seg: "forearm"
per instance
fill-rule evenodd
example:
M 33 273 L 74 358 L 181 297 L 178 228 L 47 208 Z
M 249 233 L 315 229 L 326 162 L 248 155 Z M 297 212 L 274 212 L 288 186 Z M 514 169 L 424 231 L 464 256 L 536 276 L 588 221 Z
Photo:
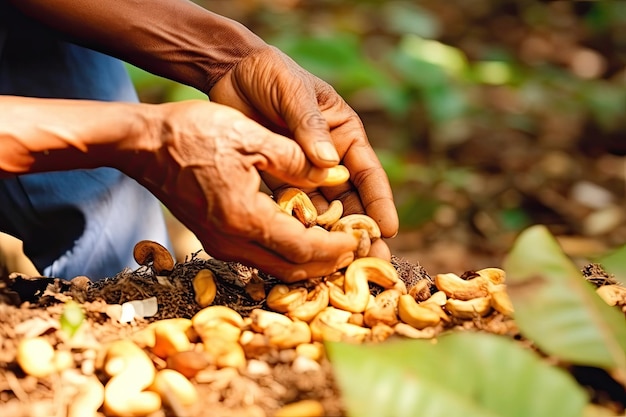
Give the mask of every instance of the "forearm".
M 192 86 L 206 92 L 217 80 L 243 57 L 252 51 L 267 46 L 264 42 L 239 23 L 213 13 L 187 0 L 10 0 L 12 4 L 26 14 L 71 37 L 81 44 L 117 57 L 157 74 Z
M 42 99 L 6 96 L 0 96 L 0 177 L 26 173 L 111 166 L 121 169 L 129 164 L 136 152 L 156 146 L 152 141 L 155 136 L 150 134 L 158 125 L 151 109 L 158 107 L 144 104 L 118 103 L 54 99 Z

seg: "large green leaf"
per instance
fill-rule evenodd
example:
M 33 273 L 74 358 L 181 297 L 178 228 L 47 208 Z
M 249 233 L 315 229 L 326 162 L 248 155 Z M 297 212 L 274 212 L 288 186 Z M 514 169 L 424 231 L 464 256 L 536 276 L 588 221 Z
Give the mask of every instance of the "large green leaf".
M 606 304 L 596 294 L 591 284 L 585 281 L 577 267 L 564 255 L 556 240 L 544 226 L 533 226 L 522 232 L 504 263 L 510 296 L 516 311 L 515 318 L 522 334 L 533 341 L 542 350 L 546 353 L 576 364 L 595 366 L 618 371 L 618 375 L 626 376 L 626 322 L 622 313 Z
M 531 351 L 504 337 L 478 333 L 455 333 L 440 338 L 437 343 L 421 340 L 401 340 L 372 345 L 357 345 L 333 343 L 327 346 L 349 416 L 358 417 L 420 417 L 448 417 L 452 416 L 475 417 L 566 417 L 581 416 L 587 399 L 583 391 L 567 373 L 546 363 Z

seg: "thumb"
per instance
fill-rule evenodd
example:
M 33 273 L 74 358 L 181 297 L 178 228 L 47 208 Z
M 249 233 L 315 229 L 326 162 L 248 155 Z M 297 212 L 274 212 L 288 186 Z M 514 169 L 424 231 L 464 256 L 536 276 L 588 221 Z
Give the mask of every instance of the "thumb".
M 258 159 L 254 164 L 257 170 L 266 172 L 277 179 L 286 183 L 303 188 L 317 187 L 328 176 L 328 169 L 313 165 L 299 144 L 290 139 L 267 130 L 267 137 L 259 143 L 260 149 L 257 150 Z

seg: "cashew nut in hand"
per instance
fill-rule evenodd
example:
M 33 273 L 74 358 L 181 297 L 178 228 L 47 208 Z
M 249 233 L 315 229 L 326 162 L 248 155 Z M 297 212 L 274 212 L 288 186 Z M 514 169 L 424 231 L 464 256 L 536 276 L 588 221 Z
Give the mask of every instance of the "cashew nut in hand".
M 215 298 L 217 290 L 215 279 L 215 277 L 212 271 L 208 269 L 201 269 L 195 276 L 192 281 L 195 297 L 195 301 L 202 307 L 206 307 L 212 304 Z
M 368 255 L 372 241 L 381 237 L 381 232 L 377 223 L 370 217 L 363 214 L 350 214 L 340 219 L 333 224 L 330 230 L 333 231 L 341 231 L 353 234 L 359 243 L 358 246 L 356 256 L 359 257 L 364 257 Z
M 397 310 L 399 299 L 402 294 L 397 289 L 390 289 L 380 292 L 375 298 L 375 302 L 373 306 L 368 306 L 364 313 L 364 323 L 371 328 L 380 323 L 390 326 L 395 325 L 398 321 L 398 315 Z
M 241 334 L 241 330 L 244 325 L 244 321 L 240 314 L 234 310 L 228 307 L 219 305 L 215 305 L 204 308 L 194 315 L 191 320 L 193 327 L 204 343 L 208 342 L 214 337 L 231 341 L 237 341 Z
M 330 303 L 335 307 L 356 313 L 364 312 L 369 301 L 370 293 L 368 282 L 373 282 L 381 286 L 386 289 L 395 288 L 401 288 L 406 291 L 404 284 L 399 278 L 397 272 L 392 264 L 379 258 L 369 257 L 355 259 L 346 269 L 344 279 L 343 288 L 329 281 L 330 293 Z
M 146 240 L 142 240 L 135 245 L 133 252 L 134 258 L 138 264 L 145 266 L 151 265 L 157 275 L 165 275 L 170 273 L 174 267 L 174 259 L 168 250 L 160 244 L 154 241 Z
M 465 280 L 452 273 L 447 273 L 445 274 L 439 274 L 435 276 L 435 284 L 439 290 L 444 292 L 449 298 L 460 300 L 470 300 L 475 298 L 486 297 L 489 293 L 489 287 L 491 283 L 488 279 L 480 275 L 470 279 Z
M 497 285 L 493 285 L 490 289 L 491 302 L 491 306 L 497 311 L 503 315 L 509 317 L 513 316 L 514 310 L 513 305 L 509 296 L 506 290 L 506 284 L 499 284 Z
M 196 388 L 183 374 L 171 369 L 162 369 L 156 375 L 153 383 L 148 390 L 158 393 L 164 403 L 172 406 L 176 405 L 189 406 L 197 402 L 199 396 Z
M 342 310 L 329 306 L 322 311 L 311 321 L 310 326 L 313 340 L 318 342 L 329 341 L 340 341 L 356 343 L 361 343 L 370 336 L 372 330 L 349 323 L 347 322 L 353 314 L 348 311 Z
M 328 306 L 330 299 L 329 295 L 330 291 L 329 287 L 324 282 L 320 282 L 312 290 L 308 292 L 306 301 L 302 304 L 296 307 L 288 309 L 287 316 L 293 319 L 297 319 L 305 322 L 309 322 L 321 311 Z
M 131 341 L 122 339 L 111 343 L 106 352 L 104 370 L 111 378 L 105 386 L 104 401 L 105 412 L 110 415 L 127 417 L 132 416 L 145 416 L 158 410 L 161 406 L 161 399 L 158 394 L 145 390 L 153 383 L 156 372 L 152 361 L 145 352 Z
M 291 187 L 283 191 L 277 199 L 277 203 L 282 210 L 288 214 L 293 215 L 303 224 L 307 227 L 313 227 L 316 223 L 317 215 L 317 211 L 315 207 L 307 194 L 298 188 Z
M 402 321 L 420 330 L 432 326 L 439 324 L 441 320 L 441 315 L 432 310 L 417 303 L 413 297 L 409 294 L 405 294 L 400 296 L 398 303 L 398 315 Z
M 330 227 L 340 219 L 343 214 L 343 203 L 339 200 L 333 200 L 329 205 L 327 210 L 323 214 L 318 214 L 316 221 L 317 224 L 326 228 Z
M 348 181 L 350 177 L 349 170 L 345 166 L 341 165 L 336 165 L 336 166 L 329 168 L 327 176 L 320 186 L 334 186 L 342 184 Z
M 486 316 L 491 310 L 491 296 L 485 296 L 471 299 L 469 300 L 462 300 L 449 298 L 446 303 L 446 309 L 452 316 L 463 319 L 469 319 Z
M 266 299 L 267 306 L 271 309 L 278 312 L 284 313 L 305 303 L 308 291 L 303 287 L 290 288 L 289 286 L 282 284 L 277 284 L 269 292 Z

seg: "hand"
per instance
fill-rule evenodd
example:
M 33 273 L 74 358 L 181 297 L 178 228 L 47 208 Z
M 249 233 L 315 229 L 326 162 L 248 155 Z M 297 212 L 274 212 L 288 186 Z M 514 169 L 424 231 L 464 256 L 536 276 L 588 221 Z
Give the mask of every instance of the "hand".
M 325 211 L 328 202 L 334 199 L 342 199 L 346 214 L 364 212 L 377 221 L 384 237 L 393 237 L 398 231 L 398 219 L 390 186 L 386 175 L 368 140 L 362 124 L 358 116 L 336 92 L 331 86 L 304 70 L 283 53 L 272 47 L 268 47 L 243 59 L 230 71 L 218 81 L 208 94 L 212 101 L 228 105 L 237 109 L 275 132 L 292 137 L 301 147 L 313 166 L 326 168 L 337 164 L 341 159 L 351 173 L 351 182 L 338 187 L 318 189 L 314 188 L 306 189 L 320 212 Z M 271 189 L 277 191 L 285 185 L 281 180 L 264 174 L 263 179 Z M 382 257 L 389 257 L 389 251 L 381 240 L 376 249 L 377 254 L 383 253 Z
M 327 275 L 352 262 L 356 243 L 349 234 L 306 228 L 295 218 L 282 212 L 270 197 L 259 190 L 261 180 L 259 171 L 268 173 L 283 181 L 306 187 L 316 184 L 325 177 L 325 170 L 311 165 L 296 143 L 262 127 L 236 110 L 215 103 L 193 101 L 157 105 L 159 123 L 153 131 L 159 136 L 156 149 L 138 153 L 128 173 L 149 189 L 171 210 L 173 214 L 195 233 L 208 253 L 219 259 L 237 261 L 256 267 L 288 282 L 314 277 Z

